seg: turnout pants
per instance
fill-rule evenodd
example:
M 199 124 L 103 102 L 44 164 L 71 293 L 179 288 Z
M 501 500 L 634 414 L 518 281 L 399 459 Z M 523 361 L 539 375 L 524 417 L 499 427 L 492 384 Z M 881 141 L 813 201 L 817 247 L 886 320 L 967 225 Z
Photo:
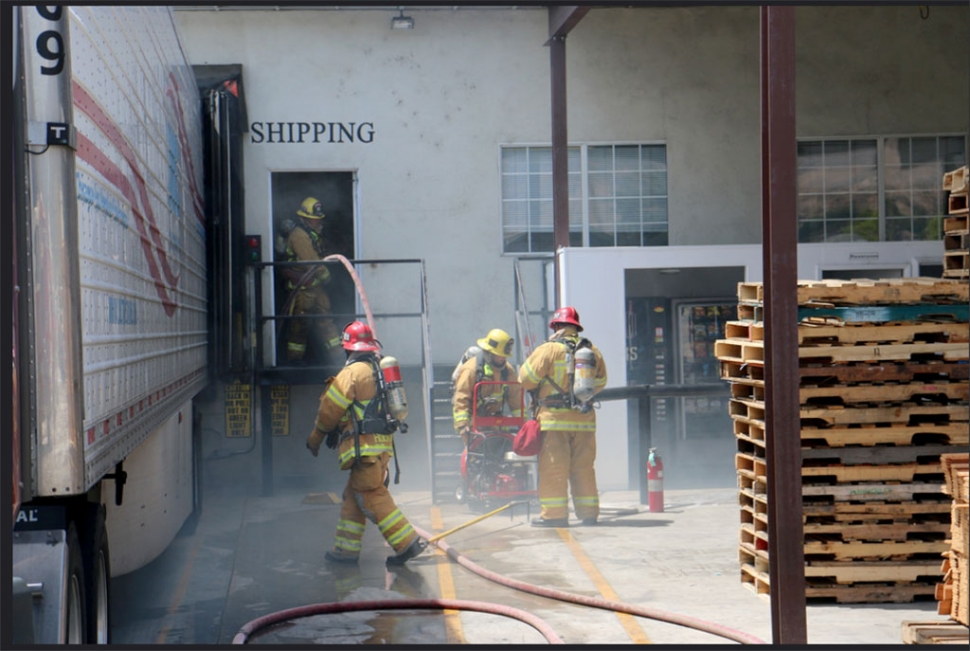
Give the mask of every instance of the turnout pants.
M 294 319 L 288 324 L 287 349 L 287 359 L 291 361 L 302 359 L 306 354 L 309 337 L 312 328 L 318 341 L 328 350 L 340 344 L 340 334 L 331 318 L 322 319 Z M 326 292 L 318 288 L 310 288 L 302 290 L 298 290 L 292 304 L 291 315 L 300 317 L 318 315 L 329 315 L 331 311 L 331 303 Z
M 391 455 L 385 452 L 377 456 L 366 456 L 361 458 L 360 467 L 352 466 L 344 492 L 340 517 L 335 537 L 334 550 L 345 555 L 359 555 L 367 519 L 376 524 L 385 539 L 398 554 L 405 549 L 417 535 L 411 524 L 395 504 L 384 483 Z
M 568 519 L 568 499 L 571 491 L 575 513 L 578 519 L 598 518 L 599 512 L 599 500 L 594 468 L 596 452 L 595 432 L 575 432 L 551 430 L 543 432 L 542 446 L 538 458 L 538 495 L 543 519 Z

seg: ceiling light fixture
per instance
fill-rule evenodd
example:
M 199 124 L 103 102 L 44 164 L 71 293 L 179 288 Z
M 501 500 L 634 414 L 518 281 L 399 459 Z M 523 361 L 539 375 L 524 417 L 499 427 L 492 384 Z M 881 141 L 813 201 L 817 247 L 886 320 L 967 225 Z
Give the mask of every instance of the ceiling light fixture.
M 412 17 L 403 15 L 403 8 L 399 8 L 399 15 L 392 18 L 391 25 L 391 30 L 409 30 L 414 28 L 414 20 Z

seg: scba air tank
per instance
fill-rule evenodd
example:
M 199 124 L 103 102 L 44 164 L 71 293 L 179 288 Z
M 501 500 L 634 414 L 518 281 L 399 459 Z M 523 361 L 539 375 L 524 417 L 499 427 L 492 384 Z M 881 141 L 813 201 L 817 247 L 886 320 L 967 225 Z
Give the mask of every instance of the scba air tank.
M 386 356 L 381 359 L 380 364 L 382 371 L 387 399 L 388 408 L 392 417 L 400 422 L 408 416 L 408 406 L 399 364 L 395 357 Z
M 588 348 L 580 348 L 575 353 L 575 364 L 573 384 L 573 393 L 577 400 L 581 402 L 586 402 L 592 399 L 595 391 L 595 377 L 596 373 L 595 356 L 592 349 Z

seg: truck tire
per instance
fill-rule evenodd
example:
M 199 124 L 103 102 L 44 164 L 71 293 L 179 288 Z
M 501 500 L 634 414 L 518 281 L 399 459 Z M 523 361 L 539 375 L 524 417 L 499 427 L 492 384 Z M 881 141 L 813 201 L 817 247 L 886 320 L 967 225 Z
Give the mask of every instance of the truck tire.
M 88 504 L 86 515 L 83 539 L 81 545 L 82 552 L 85 563 L 85 594 L 87 617 L 87 644 L 110 644 L 110 557 L 105 518 L 105 507 L 101 504 Z
M 68 556 L 68 565 L 65 588 L 66 592 L 66 604 L 64 640 L 68 644 L 85 644 L 87 622 L 85 614 L 85 581 L 83 557 L 76 526 L 72 521 L 68 526 L 66 543 Z

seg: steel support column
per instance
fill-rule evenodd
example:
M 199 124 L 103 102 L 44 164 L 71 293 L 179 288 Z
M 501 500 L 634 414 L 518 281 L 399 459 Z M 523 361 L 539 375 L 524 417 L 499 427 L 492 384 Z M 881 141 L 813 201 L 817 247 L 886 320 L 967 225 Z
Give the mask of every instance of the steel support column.
M 802 513 L 797 322 L 797 223 L 796 215 L 795 42 L 794 7 L 761 7 L 762 160 L 765 356 L 765 406 L 769 549 L 770 594 L 773 640 L 774 644 L 806 644 L 806 604 Z
M 565 35 L 556 35 L 549 40 L 551 71 L 552 136 L 552 175 L 554 251 L 569 245 L 568 201 L 568 161 L 565 54 Z M 560 290 L 559 259 L 557 255 L 555 273 L 555 308 L 560 307 Z

